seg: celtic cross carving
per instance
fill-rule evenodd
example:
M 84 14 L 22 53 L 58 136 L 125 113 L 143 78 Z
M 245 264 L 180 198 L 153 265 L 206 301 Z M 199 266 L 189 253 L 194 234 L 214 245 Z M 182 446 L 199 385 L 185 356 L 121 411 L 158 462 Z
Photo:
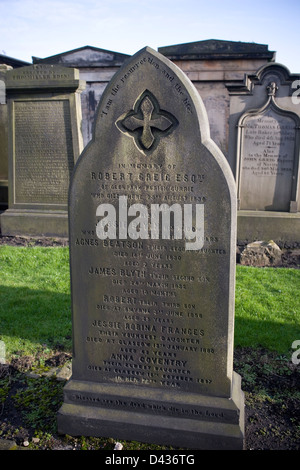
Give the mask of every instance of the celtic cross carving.
M 140 150 L 147 152 L 154 150 L 157 146 L 161 138 L 168 135 L 177 127 L 178 123 L 177 119 L 170 113 L 161 109 L 157 100 L 151 92 L 147 90 L 145 90 L 135 103 L 134 109 L 124 114 L 117 120 L 116 124 L 119 130 L 134 139 L 137 146 Z

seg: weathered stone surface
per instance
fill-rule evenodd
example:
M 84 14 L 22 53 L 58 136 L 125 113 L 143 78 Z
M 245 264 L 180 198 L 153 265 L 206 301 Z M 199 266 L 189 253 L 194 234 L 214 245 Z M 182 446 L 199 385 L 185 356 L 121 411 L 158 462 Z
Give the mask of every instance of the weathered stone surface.
M 92 132 L 97 105 L 104 90 L 107 84 L 120 67 L 129 56 L 125 54 L 89 46 L 85 46 L 80 48 L 45 58 L 41 58 L 33 57 L 33 64 L 45 64 L 62 65 L 66 67 L 71 67 L 79 70 L 80 74 L 80 78 L 86 82 L 86 86 L 81 95 L 82 123 L 82 130 L 84 146 L 88 144 L 92 138 Z
M 34 65 L 9 71 L 6 75 L 6 84 L 9 115 L 9 208 L 1 217 L 2 235 L 57 236 L 66 237 L 68 233 L 67 209 L 70 177 L 76 161 L 82 149 L 82 140 L 80 132 L 80 112 L 78 91 L 81 87 L 78 70 L 49 65 Z
M 68 380 L 71 378 L 72 372 L 72 364 L 70 363 L 66 363 L 62 368 L 58 370 L 56 374 L 56 378 L 59 380 Z
M 209 40 L 205 40 L 182 44 L 168 46 L 159 48 L 158 51 L 162 54 L 173 60 L 182 60 L 187 57 L 194 60 L 199 59 L 209 60 L 216 59 L 236 59 L 238 58 L 265 59 L 269 61 L 274 60 L 275 52 L 268 50 L 268 46 L 263 44 L 241 42 L 211 39 Z
M 1 141 L 0 150 L 0 210 L 6 209 L 8 205 L 8 119 L 6 97 L 6 73 L 13 68 L 4 64 L 0 64 L 0 143 Z
M 240 262 L 242 265 L 253 266 L 275 266 L 280 264 L 281 262 L 282 251 L 274 241 L 271 240 L 267 242 L 265 241 L 256 241 L 252 243 L 248 244 L 241 254 L 240 258 Z
M 296 213 L 291 213 L 267 211 L 238 211 L 238 240 L 246 240 L 249 242 L 253 240 L 274 240 L 277 244 L 284 245 L 284 244 L 291 245 L 299 243 L 300 223 L 300 212 Z
M 246 75 L 242 86 L 233 85 L 228 87 L 231 93 L 229 127 L 229 161 L 236 161 L 235 170 L 239 205 L 238 218 L 238 239 L 257 240 L 266 240 L 270 239 L 283 242 L 294 242 L 299 240 L 299 224 L 300 220 L 299 205 L 300 192 L 299 179 L 299 158 L 300 138 L 299 134 L 300 114 L 296 88 L 299 81 L 299 74 L 291 74 L 287 68 L 281 64 L 271 63 L 258 69 L 254 75 Z
M 6 439 L 0 439 L 0 451 L 3 450 L 18 450 L 19 448 L 16 443 L 15 441 Z
M 71 379 L 64 389 L 64 403 L 58 415 L 58 432 L 73 434 L 86 434 L 139 440 L 196 448 L 243 448 L 243 396 L 238 375 L 233 372 L 233 337 L 236 223 L 236 195 L 234 179 L 225 158 L 210 138 L 206 113 L 197 91 L 177 67 L 150 48 L 145 48 L 131 58 L 109 84 L 98 107 L 94 139 L 78 160 L 71 185 L 69 202 L 70 250 L 74 354 Z M 161 220 L 153 216 L 163 203 L 165 212 Z M 187 215 L 191 209 L 192 220 Z
M 242 131 L 241 141 L 239 179 L 240 210 L 258 210 L 289 211 L 291 202 L 297 199 L 293 186 L 294 181 L 298 173 L 298 163 L 299 145 L 296 141 L 296 131 L 299 127 L 300 120 L 297 115 L 283 110 L 276 105 L 275 94 L 278 87 L 275 81 L 270 81 L 266 87 L 267 101 L 260 110 L 249 110 L 240 122 Z

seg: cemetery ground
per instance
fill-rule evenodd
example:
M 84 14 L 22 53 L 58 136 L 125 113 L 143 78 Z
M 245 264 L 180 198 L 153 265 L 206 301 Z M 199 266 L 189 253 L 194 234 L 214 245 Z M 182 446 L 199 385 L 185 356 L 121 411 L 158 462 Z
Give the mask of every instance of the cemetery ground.
M 67 243 L 61 240 L 2 237 L 0 241 L 0 261 L 1 277 L 0 300 L 0 339 L 5 345 L 5 364 L 0 364 L 0 444 L 9 442 L 17 449 L 46 450 L 113 450 L 117 439 L 62 436 L 57 434 L 56 425 L 57 412 L 62 403 L 62 390 L 66 380 L 59 380 L 59 372 L 71 362 L 72 354 L 69 266 L 69 256 Z M 293 342 L 300 339 L 300 261 L 298 252 L 287 249 L 284 253 L 282 266 L 275 268 L 258 268 L 237 265 L 234 370 L 242 376 L 242 388 L 245 393 L 245 450 L 299 450 L 300 446 L 300 369 L 298 348 L 292 348 Z M 129 441 L 121 441 L 124 450 L 170 449 L 170 448 Z

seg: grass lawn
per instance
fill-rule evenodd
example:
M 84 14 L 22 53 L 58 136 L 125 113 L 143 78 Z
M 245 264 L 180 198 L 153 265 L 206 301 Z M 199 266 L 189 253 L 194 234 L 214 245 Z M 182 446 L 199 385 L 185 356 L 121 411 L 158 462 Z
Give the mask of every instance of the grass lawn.
M 71 353 L 71 320 L 69 262 L 69 252 L 67 247 L 22 247 L 0 246 L 0 338 L 5 344 L 7 359 L 14 355 L 29 355 L 46 348 L 50 351 L 62 347 Z M 235 346 L 263 347 L 281 354 L 291 354 L 293 341 L 300 340 L 300 270 L 281 268 L 258 268 L 237 266 L 236 289 Z
M 289 353 L 293 342 L 300 339 L 300 270 L 285 268 L 260 268 L 241 266 L 237 266 L 236 283 L 235 346 L 263 347 L 279 353 Z
M 53 248 L 31 247 L 20 247 L 0 246 L 0 338 L 5 344 L 7 360 L 12 354 L 32 355 L 44 348 L 54 349 L 60 345 L 71 352 L 71 319 L 69 261 L 69 255 L 68 248 L 58 247 Z

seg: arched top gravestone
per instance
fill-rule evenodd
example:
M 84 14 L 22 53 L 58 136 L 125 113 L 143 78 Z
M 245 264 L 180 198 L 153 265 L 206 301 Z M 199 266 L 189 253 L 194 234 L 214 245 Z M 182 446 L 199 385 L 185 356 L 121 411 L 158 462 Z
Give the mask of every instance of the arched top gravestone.
M 261 75 L 261 84 L 256 86 L 263 88 L 261 94 L 265 93 L 264 102 L 261 107 L 247 110 L 239 119 L 238 125 L 237 172 L 238 200 L 240 210 L 297 212 L 299 187 L 298 181 L 299 167 L 299 137 L 300 119 L 297 114 L 280 106 L 277 100 L 277 94 L 282 99 L 287 92 L 281 90 L 284 84 L 287 88 L 287 78 L 285 77 L 288 73 L 283 66 L 273 64 L 263 68 L 259 75 Z
M 58 420 L 60 432 L 116 437 L 199 448 L 241 448 L 243 440 L 243 395 L 240 389 L 239 377 L 233 371 L 234 292 L 235 276 L 236 210 L 235 181 L 225 158 L 210 138 L 207 117 L 200 97 L 188 78 L 171 62 L 150 48 L 145 48 L 133 56 L 114 77 L 106 89 L 98 108 L 93 139 L 77 162 L 69 193 L 69 225 L 74 354 L 71 379 L 65 388 L 65 401 L 59 413 Z

